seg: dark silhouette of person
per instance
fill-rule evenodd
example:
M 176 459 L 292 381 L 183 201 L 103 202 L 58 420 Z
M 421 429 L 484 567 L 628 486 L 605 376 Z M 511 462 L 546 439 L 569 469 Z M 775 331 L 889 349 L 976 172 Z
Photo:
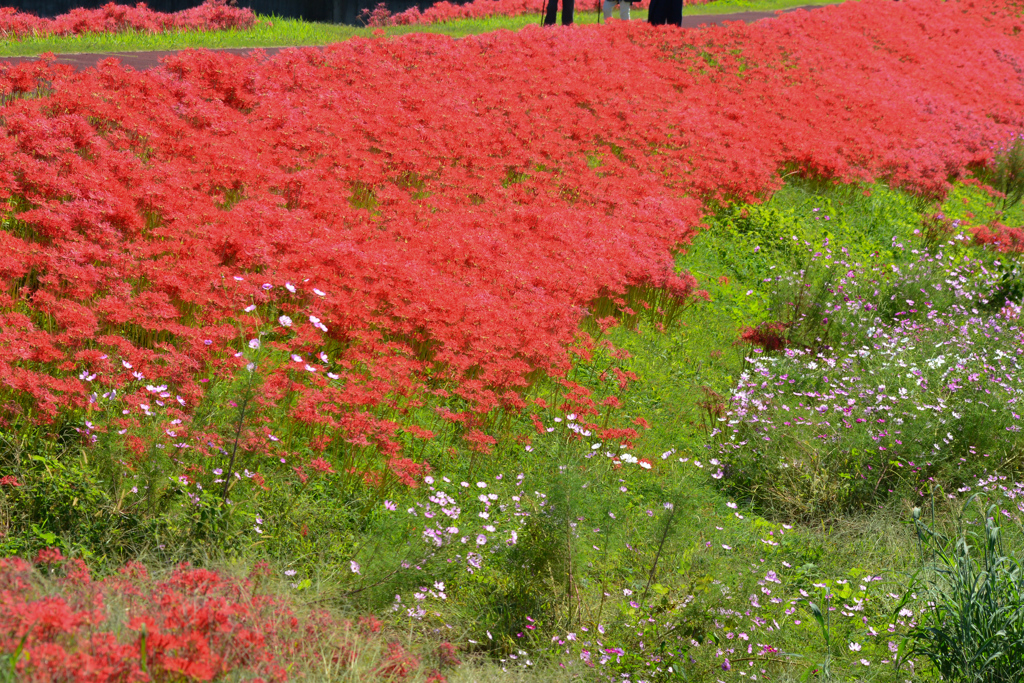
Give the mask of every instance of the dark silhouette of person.
M 573 17 L 575 0 L 562 0 L 562 25 L 569 25 L 573 24 Z M 547 0 L 546 12 L 544 20 L 544 25 L 554 25 L 556 22 L 558 0 Z
M 663 25 L 668 24 L 681 26 L 682 20 L 682 12 L 683 0 L 651 0 L 649 11 L 649 23 L 652 25 Z

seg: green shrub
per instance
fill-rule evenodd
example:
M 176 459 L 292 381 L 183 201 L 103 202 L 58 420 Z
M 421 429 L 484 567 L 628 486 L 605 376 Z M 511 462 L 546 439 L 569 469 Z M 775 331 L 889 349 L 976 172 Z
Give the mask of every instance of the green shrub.
M 922 540 L 926 540 L 934 555 L 925 583 L 928 606 L 916 627 L 911 632 L 908 656 L 926 656 L 945 680 L 957 683 L 1013 683 L 1024 679 L 1024 570 L 1020 558 L 1008 555 L 995 519 L 997 507 L 993 505 L 982 513 L 983 530 L 969 530 L 954 538 L 946 537 L 920 521 L 919 509 L 915 509 L 914 521 Z
M 1005 212 L 1020 203 L 1024 195 L 1024 137 L 1017 136 L 1009 143 L 998 150 L 990 164 L 980 169 L 976 173 L 981 180 L 1003 195 L 999 201 L 1000 211 Z
M 1024 384 L 1016 359 L 1021 354 L 1015 309 L 1002 310 L 993 303 L 1003 291 L 1004 301 L 1013 296 L 1006 281 L 1014 278 L 995 267 L 990 257 L 955 245 L 928 252 L 895 241 L 889 252 L 858 263 L 840 241 L 802 247 L 807 257 L 801 270 L 768 278 L 764 323 L 748 328 L 742 337 L 754 347 L 717 433 L 725 487 L 780 514 L 806 519 L 837 516 L 878 504 L 895 491 L 909 492 L 931 477 L 950 488 L 993 468 L 1019 472 L 1023 450 L 1015 404 Z

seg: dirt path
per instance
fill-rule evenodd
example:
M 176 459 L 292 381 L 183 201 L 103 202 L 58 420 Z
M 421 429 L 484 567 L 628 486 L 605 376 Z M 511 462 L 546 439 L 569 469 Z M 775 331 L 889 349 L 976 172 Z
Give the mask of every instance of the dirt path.
M 145 70 L 159 66 L 161 59 L 177 53 L 171 49 L 162 51 L 87 53 L 69 53 L 56 55 L 56 63 L 70 65 L 80 70 L 96 66 L 101 60 L 112 58 L 120 60 L 121 64 L 137 70 Z M 727 22 L 740 21 L 750 23 L 775 16 L 777 12 L 748 12 L 729 14 L 683 16 L 682 28 L 697 28 L 704 25 L 722 25 Z M 267 48 L 224 48 L 217 51 L 239 55 L 246 55 L 256 49 L 262 49 L 269 57 L 289 47 L 269 47 Z M 36 61 L 38 57 L 0 57 L 0 63 L 16 64 Z M 802 9 L 813 10 L 822 6 L 804 6 L 782 10 L 786 12 Z

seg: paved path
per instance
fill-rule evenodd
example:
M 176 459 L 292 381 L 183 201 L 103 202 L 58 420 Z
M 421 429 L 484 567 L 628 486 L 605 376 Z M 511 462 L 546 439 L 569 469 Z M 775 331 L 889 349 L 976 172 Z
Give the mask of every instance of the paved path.
M 116 58 L 125 66 L 129 66 L 137 70 L 145 70 L 159 66 L 161 59 L 176 53 L 176 51 L 148 51 L 144 52 L 69 53 L 56 55 L 56 62 L 60 64 L 68 64 L 80 70 L 96 66 L 103 59 Z M 741 21 L 747 23 L 752 23 L 759 20 L 774 17 L 777 12 L 748 12 L 729 14 L 683 16 L 682 28 L 696 28 L 703 25 L 722 25 L 727 22 Z M 35 61 L 37 57 L 0 57 L 0 64 L 6 63 L 15 64 Z M 239 55 L 245 55 L 258 48 L 224 48 L 217 51 Z M 260 48 L 269 56 L 289 48 L 283 47 Z M 800 9 L 815 9 L 822 6 L 804 6 L 783 10 L 788 12 Z

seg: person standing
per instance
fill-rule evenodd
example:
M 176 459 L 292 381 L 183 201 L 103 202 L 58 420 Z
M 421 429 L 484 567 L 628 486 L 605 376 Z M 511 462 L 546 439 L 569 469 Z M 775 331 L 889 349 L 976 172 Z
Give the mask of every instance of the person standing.
M 604 0 L 603 7 L 603 12 L 604 20 L 606 21 L 611 17 L 616 1 L 618 1 L 619 7 L 619 13 L 620 19 L 626 21 L 630 20 L 630 15 L 632 0 Z
M 562 0 L 562 25 L 566 26 L 573 24 L 574 4 L 575 0 Z M 557 12 L 558 0 L 547 0 L 546 12 L 544 20 L 544 26 L 555 25 Z
M 682 12 L 683 0 L 651 0 L 649 11 L 649 23 L 652 25 L 663 25 L 668 24 L 681 26 L 682 20 Z

